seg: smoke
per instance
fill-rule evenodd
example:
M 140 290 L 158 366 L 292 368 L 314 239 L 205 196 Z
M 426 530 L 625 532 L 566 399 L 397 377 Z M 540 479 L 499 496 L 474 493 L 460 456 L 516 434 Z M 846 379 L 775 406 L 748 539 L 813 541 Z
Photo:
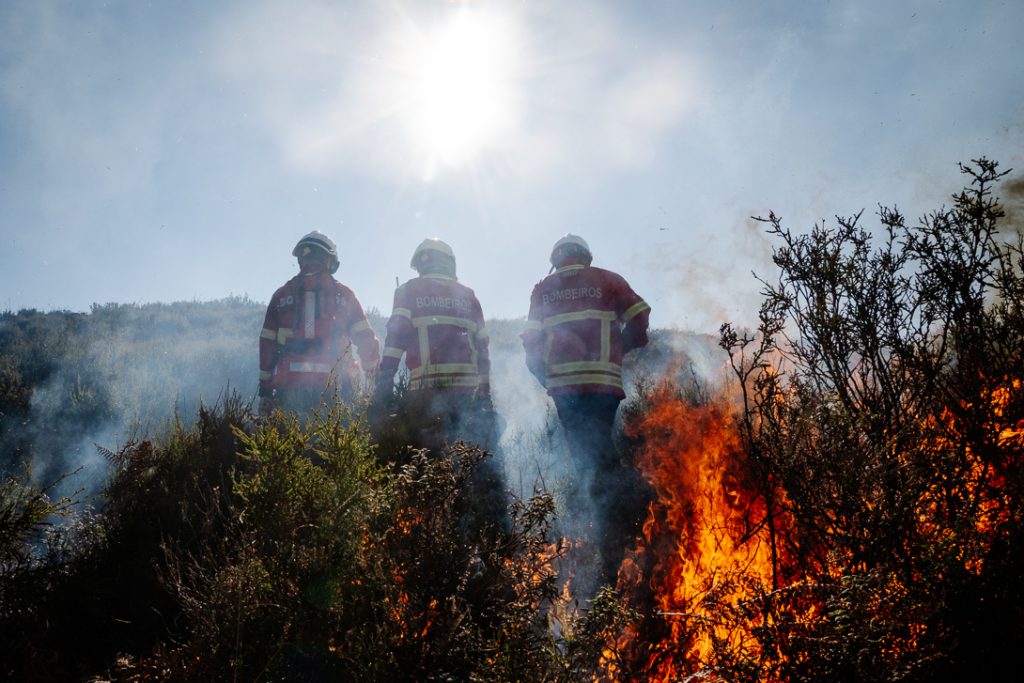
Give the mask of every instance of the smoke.
M 1018 233 L 1024 233 L 1024 175 L 1018 175 L 1003 182 L 1001 186 L 1001 200 L 1006 216 L 1005 220 L 1007 225 Z
M 560 568 L 563 579 L 569 579 L 572 592 L 580 602 L 590 599 L 607 578 L 607 560 L 602 553 L 621 551 L 611 539 L 594 537 L 606 532 L 599 526 L 608 519 L 608 508 L 614 508 L 613 516 L 628 517 L 629 511 L 615 506 L 629 507 L 646 494 L 638 472 L 633 480 L 622 481 L 619 491 L 591 491 L 587 463 L 577 463 L 572 456 L 552 400 L 526 367 L 525 356 L 519 337 L 526 321 L 490 321 L 492 377 L 491 381 L 494 406 L 506 425 L 494 456 L 501 464 L 509 490 L 517 497 L 524 500 L 540 490 L 554 495 L 556 506 L 555 530 L 566 553 Z M 627 397 L 620 406 L 619 419 L 643 390 L 665 380 L 707 396 L 723 380 L 728 359 L 714 337 L 675 330 L 657 329 L 650 331 L 650 344 L 625 356 L 623 376 Z M 619 456 L 628 457 L 630 445 L 619 441 Z
M 624 386 L 631 387 L 648 386 L 667 381 L 678 387 L 692 387 L 703 392 L 717 388 L 725 381 L 728 357 L 718 344 L 718 337 L 710 334 L 700 334 L 670 329 L 655 329 L 650 332 L 650 344 L 626 357 L 623 369 Z
M 32 340 L 43 347 L 36 351 L 44 360 L 55 365 L 54 371 L 33 386 L 28 414 L 20 425 L 4 424 L 5 464 L 12 472 L 27 465 L 33 484 L 50 487 L 54 496 L 73 496 L 77 502 L 91 503 L 107 481 L 110 469 L 99 448 L 116 452 L 131 441 L 154 436 L 179 416 L 189 422 L 202 405 L 214 405 L 235 390 L 246 400 L 254 395 L 258 370 L 255 344 L 264 308 L 243 298 L 203 304 L 187 302 L 141 306 L 97 305 L 64 349 L 47 349 L 43 339 Z M 23 444 L 15 454 L 11 443 Z M 26 316 L 45 316 L 34 312 L 22 312 Z
M 102 449 L 116 452 L 129 442 L 158 435 L 176 418 L 190 423 L 201 404 L 212 405 L 236 389 L 246 401 L 254 395 L 258 373 L 257 342 L 264 306 L 251 301 L 230 299 L 218 302 L 95 307 L 73 333 L 74 339 L 61 351 L 53 350 L 56 369 L 33 387 L 28 415 L 19 435 L 30 443 L 32 481 L 41 486 L 57 485 L 51 489 L 57 496 L 72 495 L 78 501 L 93 505 L 111 473 Z M 597 584 L 601 565 L 600 544 L 580 545 L 578 541 L 592 534 L 593 520 L 600 518 L 601 502 L 588 499 L 588 488 L 571 456 L 551 398 L 528 370 L 520 338 L 526 320 L 489 320 L 492 397 L 503 428 L 493 458 L 511 494 L 524 500 L 539 492 L 552 493 L 556 502 L 556 532 L 572 546 L 571 572 L 575 586 L 585 592 Z M 670 377 L 681 387 L 690 382 L 714 382 L 726 360 L 714 337 L 672 330 L 655 329 L 648 346 L 627 356 L 623 374 L 629 396 L 636 396 L 639 386 Z M 382 338 L 385 318 L 371 313 L 370 324 Z M 567 503 L 571 492 L 578 493 L 571 510 Z M 5 441 L 12 436 L 5 424 Z M 24 312 L 18 315 L 57 315 Z
M 567 458 L 567 451 L 553 415 L 553 406 L 544 389 L 527 369 L 524 353 L 518 337 L 526 325 L 522 321 L 502 322 L 488 324 L 493 339 L 495 335 L 494 328 L 501 326 L 503 342 L 491 347 L 491 372 L 492 398 L 505 427 L 499 443 L 499 456 L 503 461 L 508 483 L 515 495 L 528 498 L 538 486 L 551 489 L 567 472 L 564 464 Z
M 748 217 L 760 212 L 752 209 L 730 223 L 712 226 L 676 241 L 656 245 L 649 251 L 645 262 L 638 264 L 642 270 L 659 271 L 671 286 L 651 293 L 641 292 L 652 305 L 652 321 L 657 318 L 659 327 L 702 331 L 717 330 L 723 322 L 730 322 L 742 327 L 756 325 L 756 313 L 760 304 L 760 285 L 754 275 L 773 271 L 772 246 L 760 222 Z
M 62 367 L 44 386 L 34 388 L 30 403 L 30 414 L 25 423 L 25 434 L 33 445 L 33 457 L 29 465 L 33 484 L 48 489 L 55 497 L 69 497 L 79 501 L 92 495 L 101 488 L 107 474 L 103 459 L 96 448 L 96 444 L 107 443 L 110 438 L 116 438 L 109 416 L 103 414 L 102 408 L 103 398 L 83 388 L 80 376 L 71 374 L 70 370 Z

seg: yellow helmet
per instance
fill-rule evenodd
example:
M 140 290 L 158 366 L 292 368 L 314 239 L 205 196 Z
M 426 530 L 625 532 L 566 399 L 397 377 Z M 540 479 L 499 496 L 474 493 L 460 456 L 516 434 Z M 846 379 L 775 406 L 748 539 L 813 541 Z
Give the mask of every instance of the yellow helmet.
M 447 243 L 437 238 L 427 238 L 418 245 L 413 254 L 409 265 L 421 274 L 434 273 L 441 273 L 452 277 L 456 276 L 456 259 L 453 251 Z
M 592 253 L 586 241 L 580 236 L 568 233 L 557 241 L 553 246 L 550 257 L 550 261 L 553 268 L 557 268 L 565 261 L 569 259 L 579 260 L 589 266 L 592 261 Z
M 328 257 L 328 262 L 327 266 L 330 273 L 336 272 L 339 266 L 339 262 L 336 245 L 328 236 L 318 231 L 312 231 L 300 239 L 293 250 L 292 255 L 300 258 L 312 254 L 315 250 L 319 250 L 325 253 Z

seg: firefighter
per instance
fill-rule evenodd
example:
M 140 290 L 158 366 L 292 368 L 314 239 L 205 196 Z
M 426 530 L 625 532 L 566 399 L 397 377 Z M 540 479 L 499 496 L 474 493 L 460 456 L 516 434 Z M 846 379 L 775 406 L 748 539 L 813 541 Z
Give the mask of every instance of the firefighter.
M 487 422 L 494 414 L 490 396 L 488 338 L 480 303 L 472 290 L 456 280 L 456 258 L 450 246 L 440 239 L 430 238 L 420 243 L 413 253 L 410 265 L 420 275 L 399 286 L 395 292 L 393 310 L 388 322 L 383 356 L 378 370 L 374 404 L 380 406 L 393 401 L 394 379 L 403 355 L 409 371 L 408 394 L 411 401 L 424 406 L 428 424 L 420 430 L 421 446 L 435 449 L 459 439 L 476 442 L 487 450 L 493 450 L 493 430 Z
M 525 331 L 521 334 L 528 368 L 552 398 L 568 444 L 576 474 L 567 503 L 573 515 L 586 514 L 582 495 L 588 492 L 598 516 L 591 521 L 596 535 L 605 541 L 606 578 L 612 581 L 628 531 L 630 510 L 623 509 L 635 480 L 634 471 L 622 464 L 613 440 L 613 427 L 618 407 L 625 394 L 622 381 L 622 362 L 624 354 L 646 345 L 650 307 L 619 274 L 591 266 L 592 254 L 584 238 L 569 233 L 555 243 L 550 256 L 552 272 L 534 287 Z
M 333 382 L 342 399 L 352 399 L 362 370 L 372 374 L 379 361 L 379 341 L 370 326 L 359 302 L 351 290 L 333 277 L 339 266 L 336 244 L 320 231 L 312 231 L 299 240 L 292 253 L 298 260 L 300 272 L 275 292 L 269 303 L 259 341 L 260 376 L 259 380 L 260 414 L 267 415 L 276 407 L 296 411 L 308 411 L 321 403 L 325 391 Z
M 511 529 L 502 469 L 494 458 L 498 426 L 490 395 L 488 339 L 481 306 L 473 290 L 456 281 L 456 257 L 450 246 L 440 239 L 430 238 L 420 243 L 414 252 L 410 264 L 419 275 L 396 288 L 392 313 L 387 323 L 385 346 L 376 379 L 374 406 L 376 413 L 395 402 L 394 380 L 403 356 L 409 372 L 408 385 L 400 410 L 404 413 L 403 422 L 415 427 L 409 439 L 417 446 L 436 452 L 457 441 L 477 445 L 484 451 L 469 480 L 470 494 L 465 500 L 460 525 L 467 534 L 498 532 L 506 533 Z

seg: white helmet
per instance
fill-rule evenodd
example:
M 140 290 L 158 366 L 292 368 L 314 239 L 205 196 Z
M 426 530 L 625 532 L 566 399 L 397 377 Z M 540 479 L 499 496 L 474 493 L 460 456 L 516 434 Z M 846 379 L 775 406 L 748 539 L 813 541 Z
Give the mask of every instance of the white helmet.
M 571 258 L 579 260 L 590 266 L 592 259 L 592 253 L 586 241 L 580 236 L 568 233 L 557 241 L 554 245 L 550 257 L 550 261 L 554 269 L 557 268 L 567 259 Z
M 455 278 L 456 272 L 456 259 L 453 251 L 447 243 L 437 238 L 427 238 L 418 245 L 413 254 L 409 265 L 423 275 L 425 271 L 433 273 L 440 272 Z
M 314 249 L 318 249 L 324 252 L 328 255 L 328 269 L 330 273 L 336 272 L 339 266 L 339 262 L 336 245 L 329 237 L 322 233 L 314 230 L 300 239 L 293 250 L 292 255 L 300 258 L 309 255 Z

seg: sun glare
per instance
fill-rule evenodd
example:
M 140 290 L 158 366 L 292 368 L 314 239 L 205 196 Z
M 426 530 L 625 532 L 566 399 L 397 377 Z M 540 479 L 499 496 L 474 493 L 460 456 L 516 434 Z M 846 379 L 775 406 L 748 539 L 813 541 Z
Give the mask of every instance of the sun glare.
M 491 145 L 512 125 L 513 63 L 509 31 L 497 17 L 472 12 L 465 8 L 436 30 L 427 34 L 417 53 L 411 57 L 411 124 L 414 141 L 422 148 L 428 158 L 428 175 L 432 175 L 438 165 L 455 165 L 467 162 Z

